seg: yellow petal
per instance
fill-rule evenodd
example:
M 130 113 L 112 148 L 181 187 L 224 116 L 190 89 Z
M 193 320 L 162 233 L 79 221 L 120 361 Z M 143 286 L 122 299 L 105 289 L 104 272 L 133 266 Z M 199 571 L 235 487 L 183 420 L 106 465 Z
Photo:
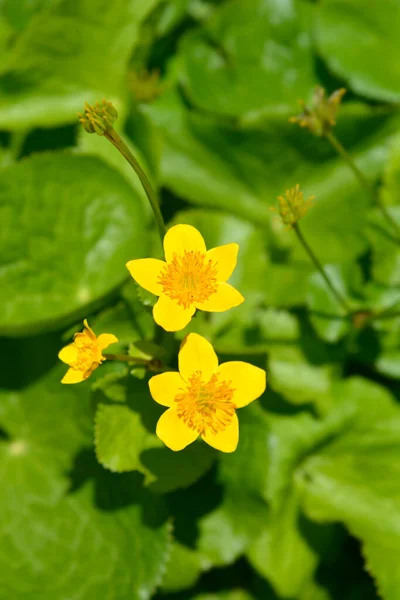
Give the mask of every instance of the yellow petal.
M 126 266 L 134 280 L 143 288 L 158 296 L 160 296 L 162 292 L 162 285 L 157 281 L 162 269 L 165 265 L 165 262 L 154 258 L 147 258 L 145 259 L 138 259 L 129 261 Z
M 67 384 L 71 384 L 78 383 L 84 380 L 85 378 L 84 374 L 80 371 L 79 370 L 70 368 L 65 375 L 61 381 L 61 383 Z
M 153 308 L 153 315 L 155 322 L 167 331 L 178 331 L 184 328 L 190 321 L 195 311 L 195 306 L 185 309 L 175 301 L 164 295 L 161 295 L 159 299 Z
M 66 364 L 70 365 L 76 361 L 78 356 L 78 350 L 74 344 L 70 344 L 62 348 L 58 354 L 58 358 Z
M 229 283 L 222 282 L 218 284 L 218 290 L 208 298 L 205 302 L 196 304 L 196 308 L 204 311 L 215 312 L 222 312 L 228 310 L 241 304 L 244 300 L 243 296 L 233 287 Z
M 231 386 L 235 390 L 232 402 L 239 408 L 245 406 L 262 395 L 266 387 L 266 371 L 248 363 L 240 361 L 233 361 L 221 364 L 217 371 L 220 381 L 232 381 Z
M 97 340 L 98 346 L 100 350 L 104 350 L 106 348 L 110 345 L 118 342 L 118 340 L 116 336 L 112 334 L 104 333 L 98 336 Z
M 223 452 L 229 453 L 235 451 L 237 447 L 239 439 L 239 425 L 237 416 L 235 412 L 231 422 L 224 431 L 215 434 L 208 430 L 206 432 L 202 437 L 204 441 L 214 448 Z
M 167 447 L 174 451 L 178 451 L 181 450 L 194 441 L 198 436 L 198 432 L 189 428 L 178 416 L 175 408 L 171 408 L 163 413 L 158 421 L 156 429 L 156 433 L 160 440 L 162 440 Z
M 164 249 L 166 261 L 171 262 L 174 254 L 183 255 L 185 250 L 188 251 L 198 251 L 202 253 L 206 253 L 206 246 L 203 238 L 199 231 L 191 225 L 179 224 L 169 229 L 164 238 Z
M 202 380 L 208 382 L 212 375 L 218 369 L 218 358 L 210 342 L 198 334 L 194 333 L 189 333 L 182 342 L 178 357 L 180 375 L 187 381 L 195 371 L 202 371 Z
M 231 243 L 208 250 L 206 254 L 206 260 L 211 260 L 216 263 L 217 269 L 217 280 L 221 282 L 225 282 L 228 280 L 236 266 L 238 253 L 239 249 L 239 245 L 235 243 Z
M 87 318 L 83 321 L 85 329 L 83 333 L 86 333 L 92 339 L 96 339 L 96 335 L 95 334 L 88 324 Z
M 149 381 L 149 386 L 151 395 L 155 401 L 164 406 L 170 407 L 173 404 L 175 396 L 186 386 L 184 381 L 178 372 L 166 372 L 152 377 Z

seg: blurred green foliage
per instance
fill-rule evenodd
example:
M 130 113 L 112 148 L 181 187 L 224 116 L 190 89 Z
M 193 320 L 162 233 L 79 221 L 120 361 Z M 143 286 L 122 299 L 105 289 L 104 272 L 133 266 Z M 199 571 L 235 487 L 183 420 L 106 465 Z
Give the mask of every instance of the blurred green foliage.
M 0 0 L 0 328 L 2 355 L 0 375 L 0 600 L 282 600 L 398 600 L 400 596 L 400 315 L 400 246 L 351 171 L 326 141 L 288 123 L 300 97 L 309 102 L 314 85 L 349 88 L 334 131 L 400 225 L 400 112 L 400 7 L 394 0 Z M 154 298 L 138 290 L 124 267 L 126 260 L 159 254 L 159 245 L 147 201 L 134 173 L 105 139 L 88 135 L 79 127 L 76 113 L 86 101 L 111 100 L 121 114 L 115 126 L 143 166 L 159 194 L 167 223 L 192 223 L 202 232 L 208 247 L 231 242 L 240 243 L 239 262 L 231 281 L 246 297 L 244 305 L 223 314 L 200 314 L 162 349 L 166 363 L 175 366 L 179 340 L 190 330 L 210 338 L 222 360 L 245 360 L 267 369 L 268 388 L 261 400 L 240 411 L 240 445 L 233 455 L 224 455 L 199 442 L 179 453 L 171 453 L 155 436 L 155 424 L 161 411 L 149 396 L 146 372 L 108 361 L 84 384 L 62 387 L 57 353 L 87 317 L 96 332 L 111 331 L 120 339 L 118 350 L 137 355 L 157 340 L 150 309 Z M 302 222 L 302 231 L 330 277 L 360 318 L 348 319 L 294 235 L 277 223 L 269 209 L 278 194 L 298 183 L 317 199 Z M 368 316 L 395 307 L 374 320 Z

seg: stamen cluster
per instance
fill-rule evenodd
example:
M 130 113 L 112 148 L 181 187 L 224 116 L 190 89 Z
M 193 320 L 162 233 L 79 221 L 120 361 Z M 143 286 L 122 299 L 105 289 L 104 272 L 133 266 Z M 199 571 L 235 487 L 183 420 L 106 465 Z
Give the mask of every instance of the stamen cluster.
M 216 292 L 218 288 L 217 281 L 217 268 L 212 260 L 206 260 L 206 254 L 198 251 L 185 251 L 183 255 L 178 255 L 174 252 L 173 260 L 165 265 L 157 281 L 163 286 L 163 293 L 177 302 L 186 309 L 197 303 L 205 302 L 210 296 Z
M 233 395 L 235 390 L 231 387 L 231 381 L 218 381 L 218 374 L 213 374 L 208 382 L 203 382 L 201 371 L 196 371 L 189 379 L 189 383 L 186 389 L 182 389 L 182 392 L 175 397 L 175 400 L 178 404 L 177 413 L 179 418 L 191 429 L 197 431 L 201 436 L 208 430 L 214 434 L 224 431 L 231 422 L 234 414 L 236 406 L 232 401 Z

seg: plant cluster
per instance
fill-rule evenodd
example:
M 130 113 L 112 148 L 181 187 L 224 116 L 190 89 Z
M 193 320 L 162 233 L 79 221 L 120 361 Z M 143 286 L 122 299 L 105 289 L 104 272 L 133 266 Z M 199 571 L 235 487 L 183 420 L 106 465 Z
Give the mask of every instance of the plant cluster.
M 398 600 L 400 596 L 399 559 L 400 553 L 400 266 L 399 5 L 397 0 L 165 0 L 37 0 L 0 2 L 0 332 L 4 358 L 0 370 L 0 600 Z

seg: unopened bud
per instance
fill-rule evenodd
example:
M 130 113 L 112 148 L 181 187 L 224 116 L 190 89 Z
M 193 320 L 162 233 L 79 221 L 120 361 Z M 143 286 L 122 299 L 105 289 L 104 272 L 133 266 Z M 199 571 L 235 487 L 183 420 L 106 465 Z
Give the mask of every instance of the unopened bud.
M 295 187 L 285 192 L 285 196 L 279 196 L 278 199 L 279 208 L 271 207 L 271 211 L 278 213 L 283 224 L 289 229 L 304 216 L 312 204 L 314 196 L 309 197 L 306 201 L 304 198 L 303 191 L 301 193 L 299 183 Z
M 335 91 L 327 98 L 326 93 L 324 88 L 320 86 L 316 86 L 313 96 L 311 107 L 306 106 L 303 100 L 299 102 L 302 109 L 301 114 L 290 118 L 289 122 L 296 123 L 300 126 L 309 129 L 315 136 L 322 136 L 330 132 L 332 128 L 336 125 L 336 119 L 340 104 L 343 97 L 346 92 L 345 88 L 341 88 Z
M 87 133 L 95 133 L 101 136 L 111 129 L 112 129 L 114 121 L 117 119 L 118 115 L 117 111 L 110 101 L 103 100 L 101 103 L 97 102 L 93 105 L 91 105 L 86 102 L 84 108 L 84 114 L 78 112 L 79 120 Z

